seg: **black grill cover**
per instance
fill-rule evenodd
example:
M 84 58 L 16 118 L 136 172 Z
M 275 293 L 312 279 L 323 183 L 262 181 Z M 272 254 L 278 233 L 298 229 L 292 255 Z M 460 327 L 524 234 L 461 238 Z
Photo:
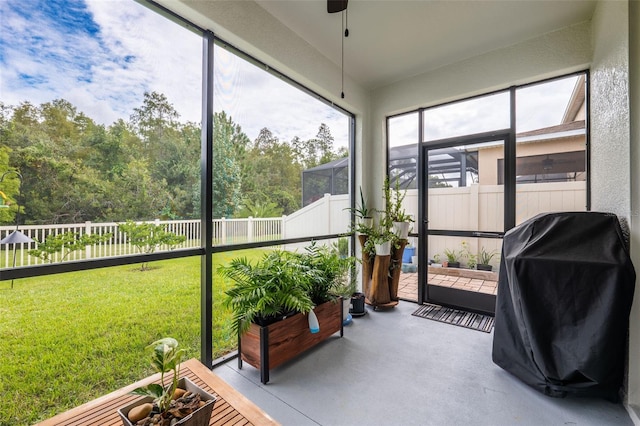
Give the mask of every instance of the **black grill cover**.
M 506 233 L 503 241 L 496 307 L 492 358 L 496 364 L 544 394 L 557 397 L 572 395 L 603 397 L 617 402 L 624 373 L 626 342 L 630 312 L 635 283 L 635 271 L 628 254 L 627 244 L 616 215 L 593 212 L 540 214 Z

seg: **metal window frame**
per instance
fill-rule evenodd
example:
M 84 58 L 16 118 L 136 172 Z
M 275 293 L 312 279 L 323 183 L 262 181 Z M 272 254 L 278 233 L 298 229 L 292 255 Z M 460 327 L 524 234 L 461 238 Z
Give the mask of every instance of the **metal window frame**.
M 199 33 L 203 39 L 202 62 L 203 71 L 201 147 L 201 211 L 202 231 L 200 248 L 168 251 L 156 253 L 114 257 L 98 259 L 0 269 L 0 281 L 95 269 L 162 260 L 197 256 L 201 256 L 201 352 L 200 359 L 208 368 L 213 366 L 212 316 L 213 296 L 212 288 L 213 278 L 213 254 L 244 249 L 339 238 L 344 234 L 319 235 L 300 238 L 284 239 L 233 245 L 213 246 L 213 200 L 212 181 L 214 161 L 213 154 L 213 112 L 214 46 L 218 45 L 262 68 L 310 96 L 345 114 L 349 120 L 349 153 L 350 205 L 355 208 L 355 114 L 338 105 L 259 60 L 217 37 L 214 33 L 195 24 L 151 0 L 134 0 L 175 23 L 193 32 Z M 355 250 L 355 236 L 351 235 L 352 254 Z M 230 356 L 226 360 L 234 358 Z
M 591 92 L 590 87 L 590 73 L 588 69 L 539 80 L 526 84 L 516 85 L 464 98 L 436 104 L 386 116 L 385 125 L 386 133 L 385 168 L 388 178 L 390 173 L 389 154 L 390 145 L 389 134 L 389 120 L 398 117 L 418 112 L 418 140 L 416 144 L 417 156 L 418 218 L 418 234 L 412 233 L 411 236 L 418 237 L 419 245 L 425 249 L 418 251 L 419 265 L 425 265 L 427 258 L 428 246 L 427 225 L 425 217 L 425 202 L 423 198 L 425 193 L 423 147 L 428 144 L 431 149 L 439 145 L 446 146 L 451 140 L 459 140 L 467 136 L 450 138 L 434 141 L 424 141 L 424 111 L 435 108 L 502 93 L 508 92 L 510 97 L 509 105 L 510 111 L 510 125 L 508 129 L 499 130 L 477 134 L 485 136 L 493 134 L 507 136 L 504 148 L 505 173 L 504 192 L 504 233 L 515 227 L 516 185 L 516 95 L 518 89 L 541 84 L 574 76 L 585 75 L 586 93 L 585 103 L 586 139 L 585 145 L 586 195 L 586 211 L 591 211 L 591 160 L 590 137 L 591 136 L 589 114 Z M 426 268 L 418 266 L 418 283 L 424 283 L 427 279 L 427 273 Z M 418 284 L 418 303 L 424 303 L 427 297 L 424 286 Z

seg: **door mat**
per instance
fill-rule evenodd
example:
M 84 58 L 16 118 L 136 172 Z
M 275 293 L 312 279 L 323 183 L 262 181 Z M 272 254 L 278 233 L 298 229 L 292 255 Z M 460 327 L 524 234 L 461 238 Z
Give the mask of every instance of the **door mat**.
M 455 309 L 443 307 L 438 305 L 428 304 L 424 304 L 411 315 L 420 317 L 481 331 L 490 333 L 494 324 L 494 317 Z

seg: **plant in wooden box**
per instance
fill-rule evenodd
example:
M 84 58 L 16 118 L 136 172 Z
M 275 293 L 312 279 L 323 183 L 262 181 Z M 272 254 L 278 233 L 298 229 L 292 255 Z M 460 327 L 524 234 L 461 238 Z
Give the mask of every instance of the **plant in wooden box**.
M 185 426 L 208 426 L 216 398 L 194 384 L 187 378 L 179 378 L 180 364 L 184 357 L 186 350 L 179 348 L 178 340 L 168 337 L 153 342 L 146 348 L 151 351 L 151 367 L 160 374 L 160 384 L 154 383 L 136 389 L 131 393 L 145 397 L 118 410 L 124 426 L 149 426 L 153 425 L 164 426 L 180 425 Z M 165 381 L 167 373 L 173 373 L 169 383 Z
M 315 306 L 335 299 L 336 296 L 342 296 L 340 289 L 347 291 L 343 286 L 343 280 L 346 273 L 348 276 L 355 267 L 356 261 L 355 257 L 341 257 L 339 253 L 335 250 L 329 249 L 327 246 L 319 245 L 314 242 L 309 246 L 305 248 L 305 253 L 300 257 L 302 265 L 312 274 L 313 278 L 310 283 L 309 294 Z M 346 295 L 350 297 L 353 292 Z
M 233 315 L 232 331 L 242 334 L 249 330 L 252 323 L 265 326 L 299 312 L 308 314 L 314 306 L 309 293 L 313 276 L 311 272 L 301 266 L 300 254 L 277 250 L 265 254 L 255 265 L 244 257 L 232 259 L 228 266 L 222 266 L 217 269 L 219 274 L 234 281 L 234 286 L 226 291 L 225 304 L 232 309 Z
M 329 251 L 319 250 L 314 253 L 309 252 L 302 254 L 283 251 L 274 251 L 264 255 L 255 265 L 243 258 L 233 259 L 228 266 L 222 266 L 217 270 L 221 275 L 234 281 L 234 286 L 226 291 L 226 305 L 232 309 L 234 321 L 232 327 L 238 334 L 238 365 L 241 369 L 243 361 L 259 369 L 262 383 L 269 382 L 269 370 L 287 361 L 339 331 L 342 337 L 342 305 L 328 294 L 332 284 L 320 266 L 332 267 L 320 263 L 323 258 L 330 264 L 335 259 L 342 260 L 336 252 L 330 259 L 324 257 Z M 319 331 L 312 326 L 312 318 L 318 319 Z M 314 300 L 321 304 L 314 305 Z

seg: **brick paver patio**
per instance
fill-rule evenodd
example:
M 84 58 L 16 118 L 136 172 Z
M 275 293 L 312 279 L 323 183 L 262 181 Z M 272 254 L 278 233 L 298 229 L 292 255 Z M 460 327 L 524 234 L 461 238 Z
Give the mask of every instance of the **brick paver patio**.
M 428 278 L 429 284 L 433 285 L 457 288 L 464 290 L 492 294 L 497 295 L 497 273 L 492 273 L 480 272 L 469 270 L 460 270 L 454 271 L 447 269 L 430 268 Z M 411 301 L 417 301 L 418 289 L 418 273 L 401 273 L 399 282 L 398 293 L 398 298 Z M 455 273 L 458 275 L 450 275 L 450 273 Z

